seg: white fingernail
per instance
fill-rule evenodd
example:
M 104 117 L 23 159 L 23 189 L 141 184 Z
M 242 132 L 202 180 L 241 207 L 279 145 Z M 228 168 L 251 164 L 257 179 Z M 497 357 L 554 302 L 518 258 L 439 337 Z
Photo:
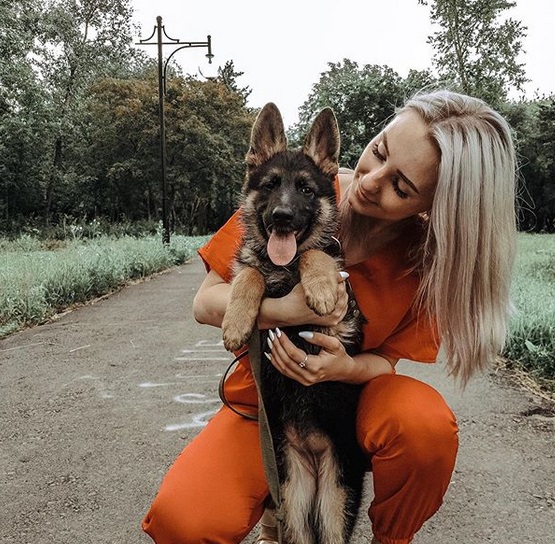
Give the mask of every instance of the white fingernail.
M 269 353 L 265 352 L 264 351 L 264 355 L 265 355 L 267 359 L 271 361 L 271 357 Z
M 272 340 L 271 342 L 270 338 L 267 338 L 267 342 L 270 349 L 270 351 L 273 347 Z
M 347 279 L 349 277 L 349 273 L 345 271 L 340 271 L 339 274 L 342 277 L 340 278 Z
M 278 338 L 281 338 L 282 333 L 279 328 L 276 327 L 275 331 L 275 335 L 276 334 Z
M 299 336 L 306 339 L 313 339 L 314 335 L 314 333 L 309 331 L 302 331 L 298 333 L 298 337 Z
M 271 341 L 274 341 L 275 339 L 274 332 L 273 334 L 272 330 L 268 330 L 269 338 L 270 336 Z

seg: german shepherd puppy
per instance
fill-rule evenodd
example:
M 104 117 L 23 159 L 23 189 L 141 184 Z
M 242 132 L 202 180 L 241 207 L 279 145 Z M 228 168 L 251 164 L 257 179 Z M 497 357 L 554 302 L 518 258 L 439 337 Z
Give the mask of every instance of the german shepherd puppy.
M 224 344 L 228 350 L 235 351 L 247 343 L 254 328 L 262 297 L 283 297 L 300 281 L 304 289 L 308 306 L 319 316 L 333 312 L 338 296 L 338 274 L 342 268 L 341 249 L 335 236 L 338 226 L 334 180 L 338 171 L 339 131 L 332 109 L 323 109 L 315 119 L 301 150 L 288 150 L 281 113 L 273 103 L 269 103 L 260 112 L 253 126 L 249 151 L 246 156 L 247 172 L 243 190 L 242 220 L 244 227 L 243 243 L 238 254 L 230 301 L 222 324 Z M 327 381 L 308 388 L 284 376 L 264 359 L 262 363 L 260 386 L 274 443 L 284 514 L 284 539 L 289 544 L 346 544 L 350 539 L 360 504 L 365 461 L 356 440 L 355 425 L 359 386 Z M 360 349 L 363 317 L 352 298 L 346 318 L 337 327 L 319 327 L 306 325 L 284 329 L 294 344 L 311 355 L 320 350 L 297 335 L 300 330 L 312 330 L 339 337 L 351 355 Z M 267 331 L 261 331 L 262 351 L 266 346 Z

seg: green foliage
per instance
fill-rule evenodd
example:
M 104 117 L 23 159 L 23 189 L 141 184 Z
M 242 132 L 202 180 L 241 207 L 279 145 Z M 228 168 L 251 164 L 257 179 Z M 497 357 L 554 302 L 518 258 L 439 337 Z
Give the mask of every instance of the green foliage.
M 74 174 L 68 160 L 68 150 L 80 142 L 82 133 L 83 94 L 91 81 L 99 75 L 122 70 L 136 55 L 131 47 L 130 0 L 17 0 L 0 5 L 0 29 L 7 39 L 0 42 L 0 208 L 0 226 L 9 230 L 11 223 L 35 216 L 42 216 L 47 220 L 72 198 Z
M 356 62 L 346 59 L 341 63 L 328 63 L 329 70 L 321 74 L 320 81 L 313 85 L 311 93 L 300 109 L 299 122 L 290 132 L 289 137 L 293 142 L 299 144 L 315 114 L 324 107 L 331 107 L 334 111 L 340 127 L 342 151 L 340 161 L 342 166 L 354 167 L 358 158 L 366 145 L 383 127 L 384 123 L 394 114 L 396 108 L 403 104 L 407 97 L 417 91 L 433 84 L 434 80 L 429 73 L 412 70 L 405 80 L 388 66 L 368 65 L 359 68 Z
M 526 28 L 518 21 L 506 16 L 506 12 L 516 5 L 515 1 L 507 0 L 419 0 L 419 4 L 430 5 L 430 19 L 440 29 L 427 39 L 435 51 L 433 61 L 441 79 L 459 87 L 463 93 L 479 97 L 496 107 L 506 99 L 508 90 L 513 86 L 518 89 L 527 81 L 523 64 L 517 63 L 517 58 L 523 50 L 522 41 L 526 34 Z
M 160 236 L 137 239 L 129 237 L 117 238 L 100 237 L 93 240 L 75 240 L 62 245 L 55 251 L 47 251 L 44 244 L 34 237 L 26 236 L 11 242 L 0 239 L 0 282 L 2 286 L 0 293 L 0 336 L 10 333 L 27 324 L 34 324 L 42 322 L 55 313 L 75 303 L 81 303 L 119 288 L 131 280 L 144 277 L 190 260 L 196 249 L 206 241 L 206 237 L 194 237 L 174 236 L 169 247 L 162 244 Z
M 165 113 L 168 193 L 172 229 L 189 234 L 204 233 L 215 230 L 233 213 L 244 174 L 243 158 L 246 152 L 253 116 L 244 106 L 244 96 L 230 89 L 221 79 L 203 82 L 190 78 L 175 77 L 168 81 Z M 91 89 L 86 118 L 86 143 L 79 153 L 82 162 L 74 185 L 77 189 L 74 200 L 88 214 L 94 209 L 114 221 L 123 219 L 158 218 L 161 204 L 161 179 L 157 82 L 151 78 L 143 79 L 133 78 L 123 79 L 109 78 L 97 81 Z
M 502 111 L 509 121 L 514 130 L 520 167 L 521 186 L 519 197 L 519 212 L 520 228 L 527 231 L 555 233 L 555 185 L 553 181 L 555 177 L 555 95 L 534 101 L 524 101 L 506 104 L 502 107 Z
M 555 237 L 551 235 L 521 233 L 519 237 L 519 249 L 516 266 L 516 272 L 513 287 L 513 295 L 515 310 L 511 320 L 511 335 L 505 350 L 504 356 L 538 377 L 550 379 L 555 379 Z
M 241 97 L 244 106 L 246 106 L 248 98 L 252 92 L 251 87 L 240 87 L 238 84 L 237 79 L 242 76 L 245 72 L 237 72 L 233 61 L 227 61 L 224 65 L 218 69 L 218 80 L 222 82 L 227 86 L 229 90 Z
M 0 7 L 0 29 L 10 38 L 0 42 L 0 232 L 16 232 L 24 225 L 56 226 L 69 217 L 82 220 L 105 219 L 113 222 L 156 221 L 161 215 L 161 181 L 157 70 L 154 62 L 132 46 L 131 0 L 16 0 Z M 167 177 L 172 230 L 189 233 L 201 233 L 214 230 L 228 218 L 235 207 L 244 174 L 243 159 L 246 152 L 253 113 L 245 106 L 250 89 L 239 86 L 236 79 L 242 75 L 229 60 L 220 70 L 217 78 L 203 82 L 181 77 L 172 65 L 168 75 L 166 106 Z

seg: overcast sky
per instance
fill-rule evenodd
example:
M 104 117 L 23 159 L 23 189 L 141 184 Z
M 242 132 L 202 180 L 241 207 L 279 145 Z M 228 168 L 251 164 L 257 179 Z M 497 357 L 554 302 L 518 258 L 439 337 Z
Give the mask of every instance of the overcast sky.
M 425 42 L 433 30 L 429 20 L 429 9 L 414 0 L 371 1 L 367 0 L 280 0 L 272 3 L 261 0 L 132 0 L 138 32 L 137 39 L 149 37 L 160 14 L 168 36 L 186 41 L 205 41 L 208 34 L 212 36 L 214 60 L 211 68 L 206 61 L 204 49 L 186 49 L 177 53 L 174 58 L 186 73 L 197 74 L 199 69 L 206 75 L 232 59 L 237 70 L 245 73 L 237 82 L 243 87 L 248 86 L 253 90 L 248 103 L 259 108 L 269 101 L 275 102 L 282 112 L 286 127 L 297 121 L 297 112 L 323 71 L 327 71 L 329 62 L 339 62 L 347 58 L 361 65 L 368 64 L 388 65 L 404 77 L 410 68 L 419 69 L 431 68 L 432 48 Z M 535 92 L 555 93 L 555 2 L 551 0 L 517 0 L 517 6 L 508 14 L 528 26 L 527 37 L 524 43 L 526 54 L 519 60 L 525 63 L 527 75 L 531 81 L 526 88 L 527 97 L 533 98 Z M 142 47 L 149 54 L 155 56 L 157 51 L 155 46 Z M 172 51 L 172 47 L 164 47 L 165 59 Z

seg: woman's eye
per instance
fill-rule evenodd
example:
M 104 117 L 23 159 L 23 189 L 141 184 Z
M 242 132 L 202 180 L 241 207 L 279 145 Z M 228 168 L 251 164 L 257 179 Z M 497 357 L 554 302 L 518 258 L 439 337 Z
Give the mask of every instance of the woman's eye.
M 374 143 L 372 147 L 372 153 L 381 161 L 385 161 L 385 157 L 380 153 L 378 143 Z
M 394 177 L 392 181 L 393 187 L 395 192 L 400 198 L 405 199 L 409 197 L 409 195 L 400 189 L 399 184 L 399 179 L 398 177 Z

